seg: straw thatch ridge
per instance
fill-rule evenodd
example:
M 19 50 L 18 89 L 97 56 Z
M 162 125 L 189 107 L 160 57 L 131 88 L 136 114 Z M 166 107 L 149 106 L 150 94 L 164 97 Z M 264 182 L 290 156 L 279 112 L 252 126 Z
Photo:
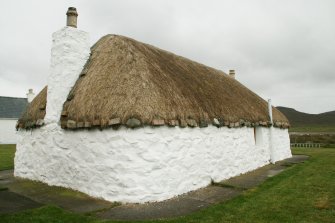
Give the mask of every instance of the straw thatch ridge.
M 46 107 L 47 91 L 47 87 L 44 87 L 42 90 L 33 100 L 26 108 L 26 109 L 17 123 L 17 129 L 20 128 L 28 129 L 33 128 L 44 125 L 44 119 L 46 112 Z
M 133 127 L 145 125 L 174 125 L 195 127 L 196 126 L 204 127 L 210 124 L 221 126 L 226 125 L 231 127 L 259 125 L 269 126 L 267 102 L 225 73 L 171 53 L 126 37 L 114 35 L 105 35 L 91 49 L 91 55 L 80 76 L 64 104 L 61 120 L 62 127 L 72 129 L 79 128 L 104 127 L 122 125 Z M 273 107 L 273 115 L 276 125 L 280 127 L 288 127 L 288 121 L 284 115 Z

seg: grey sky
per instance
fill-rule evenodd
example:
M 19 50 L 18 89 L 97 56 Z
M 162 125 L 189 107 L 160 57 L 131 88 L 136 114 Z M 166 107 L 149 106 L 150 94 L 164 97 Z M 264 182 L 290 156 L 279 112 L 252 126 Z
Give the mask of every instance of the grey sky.
M 204 0 L 200 1 L 190 0 L 131 0 L 116 1 L 106 0 L 93 1 L 85 0 L 76 1 L 62 0 L 53 1 L 39 0 L 8 0 L 1 2 L 0 13 L 0 95 L 7 96 L 25 97 L 28 88 L 33 88 L 37 93 L 46 85 L 50 58 L 51 34 L 65 25 L 67 7 L 72 6 L 77 7 L 79 14 L 77 27 L 90 33 L 92 45 L 105 34 L 111 33 L 124 35 L 153 45 L 227 72 L 230 68 L 236 70 L 236 79 L 264 98 L 272 98 L 273 104 L 291 107 L 304 112 L 317 113 L 335 110 L 335 1 L 331 0 L 254 0 L 236 1 Z

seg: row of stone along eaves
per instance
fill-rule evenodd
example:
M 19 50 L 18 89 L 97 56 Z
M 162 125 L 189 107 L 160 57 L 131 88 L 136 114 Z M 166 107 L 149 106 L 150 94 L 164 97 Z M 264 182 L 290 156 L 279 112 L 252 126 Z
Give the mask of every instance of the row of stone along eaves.
M 240 119 L 240 121 L 234 122 L 224 121 L 221 119 L 214 118 L 212 123 L 202 120 L 198 123 L 195 119 L 190 119 L 170 120 L 166 121 L 162 119 L 153 119 L 150 126 L 162 126 L 166 125 L 171 127 L 178 126 L 183 128 L 186 127 L 192 127 L 190 128 L 198 127 L 202 128 L 206 127 L 211 124 L 219 128 L 220 127 L 237 128 L 246 126 L 247 127 L 255 127 L 259 126 L 268 127 L 272 126 L 271 122 L 267 121 L 250 122 Z M 73 120 L 61 120 L 61 127 L 65 129 L 93 128 L 95 127 L 100 128 L 114 127 L 118 127 L 124 125 L 129 128 L 136 128 L 144 126 L 139 119 L 133 118 L 128 119 L 126 123 L 123 125 L 120 118 L 114 118 L 106 122 L 99 120 L 94 120 L 93 122 L 85 121 L 81 121 L 77 122 Z M 27 121 L 24 123 L 18 123 L 16 127 L 18 129 L 30 129 L 39 127 L 44 125 L 44 119 L 39 119 L 36 121 Z M 288 128 L 290 127 L 289 123 L 285 122 L 274 122 L 273 126 L 280 128 Z
M 159 119 L 153 119 L 149 125 L 150 126 L 168 126 L 172 127 L 177 126 L 184 128 L 185 127 L 192 127 L 190 128 L 198 127 L 202 128 L 206 127 L 211 124 L 217 127 L 223 127 L 225 126 L 229 128 L 237 128 L 246 126 L 247 127 L 255 127 L 259 126 L 268 127 L 272 126 L 271 121 L 264 121 L 252 122 L 246 121 L 242 119 L 236 122 L 232 122 L 221 120 L 223 119 L 214 118 L 212 122 L 201 120 L 198 123 L 196 120 L 192 119 L 169 120 Z M 87 121 L 64 120 L 61 121 L 61 127 L 65 129 L 91 128 L 97 127 L 98 128 L 118 127 L 123 125 L 129 128 L 136 128 L 144 126 L 149 124 L 143 124 L 139 119 L 135 118 L 129 118 L 126 123 L 122 123 L 121 118 L 114 118 L 107 121 L 103 121 L 98 119 L 91 122 Z M 288 128 L 290 127 L 289 123 L 285 122 L 274 122 L 273 126 L 280 128 Z

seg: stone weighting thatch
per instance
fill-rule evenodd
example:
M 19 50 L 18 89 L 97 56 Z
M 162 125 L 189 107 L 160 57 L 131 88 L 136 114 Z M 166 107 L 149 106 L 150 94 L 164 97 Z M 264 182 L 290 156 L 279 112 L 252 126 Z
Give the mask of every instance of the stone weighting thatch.
M 144 125 L 165 125 L 187 127 L 205 127 L 209 124 L 232 127 L 261 125 L 266 126 L 271 125 L 268 114 L 267 102 L 234 79 L 229 77 L 226 73 L 198 63 L 185 58 L 123 36 L 113 35 L 105 35 L 91 49 L 91 55 L 63 106 L 62 116 L 60 118 L 62 128 L 74 129 L 79 128 L 104 127 L 125 125 L 129 127 L 136 127 Z M 18 128 L 31 128 L 43 125 L 43 120 L 45 113 L 47 91 L 45 87 L 30 105 L 18 123 Z M 273 107 L 274 126 L 284 128 L 290 127 L 288 121 L 282 113 Z

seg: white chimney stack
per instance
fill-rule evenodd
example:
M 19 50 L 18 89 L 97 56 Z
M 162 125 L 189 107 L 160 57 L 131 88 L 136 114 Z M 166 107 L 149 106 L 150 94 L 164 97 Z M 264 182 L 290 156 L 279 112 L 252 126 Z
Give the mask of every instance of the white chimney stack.
M 270 130 L 269 133 L 269 146 L 270 158 L 270 162 L 273 164 L 275 164 L 276 160 L 275 162 L 275 156 L 273 136 L 273 125 L 271 125 L 272 126 L 268 129 Z M 271 99 L 268 99 L 268 109 L 269 117 L 271 124 L 273 124 L 273 119 L 272 106 Z
M 32 103 L 30 102 L 34 99 L 35 95 L 33 91 L 33 89 L 29 89 L 27 95 L 26 93 L 28 103 Z
M 51 56 L 50 73 L 48 78 L 47 101 L 45 121 L 46 124 L 53 123 L 59 123 L 62 109 L 64 104 L 71 89 L 74 85 L 78 77 L 90 55 L 90 46 L 89 35 L 88 33 L 77 29 L 77 18 L 78 14 L 75 7 L 70 7 L 67 12 L 67 26 L 52 34 L 52 43 Z
M 268 99 L 268 109 L 270 121 L 273 125 L 272 107 L 271 99 Z
M 234 79 L 235 79 L 235 70 L 229 70 L 229 76 Z

